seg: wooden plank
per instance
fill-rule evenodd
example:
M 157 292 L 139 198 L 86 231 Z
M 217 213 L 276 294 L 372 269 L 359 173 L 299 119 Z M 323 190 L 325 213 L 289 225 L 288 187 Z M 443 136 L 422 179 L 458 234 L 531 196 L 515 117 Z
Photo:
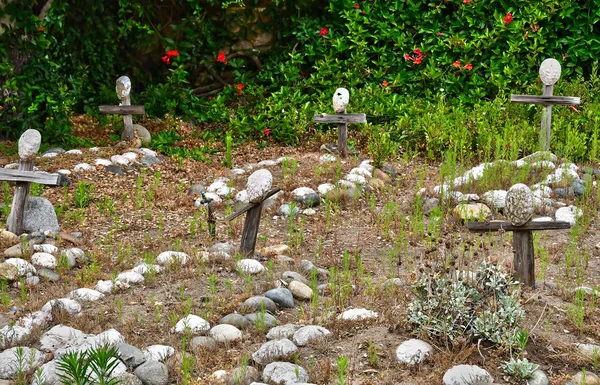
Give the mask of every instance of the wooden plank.
M 552 113 L 552 105 L 547 105 L 545 108 L 545 116 L 543 111 L 542 114 L 543 114 L 541 124 L 540 139 L 544 137 L 544 127 L 545 129 L 545 138 L 543 141 L 543 145 L 544 151 L 549 151 L 550 136 Z M 549 85 L 544 86 L 543 96 L 548 97 L 553 95 L 553 84 Z
M 335 123 L 339 124 L 344 123 L 365 123 L 367 122 L 366 118 L 366 114 L 363 113 L 359 114 L 328 114 L 323 113 L 319 114 L 315 114 L 313 119 L 315 123 Z
M 256 242 L 260 221 L 262 210 L 262 202 L 257 204 L 248 211 L 246 216 L 241 239 L 240 249 L 240 253 L 245 257 L 253 254 L 255 249 Z
M 580 104 L 580 97 L 556 96 L 549 96 L 527 95 L 511 95 L 511 103 L 531 104 L 554 105 L 576 105 Z
M 21 181 L 16 184 L 14 197 L 10 215 L 7 222 L 7 230 L 17 235 L 21 235 L 23 232 L 23 224 L 25 204 L 30 190 L 30 182 L 25 181 Z M 32 171 L 34 164 L 33 160 L 22 161 L 19 163 L 19 171 Z
M 113 114 L 126 115 L 137 114 L 144 115 L 146 114 L 144 105 L 123 105 L 119 106 L 109 105 L 100 105 L 98 110 L 102 113 L 107 114 Z
M 514 231 L 513 234 L 514 261 L 515 277 L 523 284 L 531 287 L 535 287 L 534 250 L 532 231 Z
M 468 222 L 467 227 L 471 232 L 478 233 L 489 232 L 501 230 L 508 231 L 524 231 L 547 230 L 552 230 L 567 229 L 571 228 L 571 224 L 568 222 L 559 221 L 547 222 L 537 222 L 531 221 L 521 226 L 513 226 L 510 222 L 500 221 L 491 221 L 489 222 Z
M 63 184 L 65 180 L 62 175 L 57 173 L 51 174 L 30 171 L 12 170 L 4 169 L 0 169 L 0 181 L 24 182 L 33 183 L 44 184 L 42 185 L 58 186 Z
M 338 132 L 338 149 L 342 158 L 347 158 L 348 154 L 347 137 L 347 123 L 338 124 L 337 130 Z
M 247 212 L 259 204 L 257 203 L 249 203 L 243 207 L 236 212 L 232 214 L 225 219 L 228 221 L 230 221 L 234 219 Z M 274 195 L 282 189 L 280 187 L 276 187 L 265 194 L 265 196 L 262 201 L 263 201 L 269 198 Z

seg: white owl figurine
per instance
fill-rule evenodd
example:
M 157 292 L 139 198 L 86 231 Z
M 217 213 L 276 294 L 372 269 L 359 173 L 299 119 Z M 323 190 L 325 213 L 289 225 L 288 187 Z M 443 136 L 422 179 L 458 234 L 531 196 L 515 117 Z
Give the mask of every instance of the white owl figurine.
M 251 174 L 247 181 L 246 190 L 248 195 L 248 199 L 250 203 L 256 203 L 260 202 L 267 192 L 271 189 L 273 178 L 271 172 L 265 169 L 260 169 Z
M 338 88 L 335 92 L 333 98 L 333 107 L 335 112 L 338 113 L 344 113 L 346 110 L 346 108 L 349 103 L 349 92 L 347 89 L 343 88 Z
M 119 99 L 123 99 L 129 95 L 131 90 L 131 83 L 130 79 L 126 76 L 122 76 L 117 79 L 116 91 L 119 98 Z

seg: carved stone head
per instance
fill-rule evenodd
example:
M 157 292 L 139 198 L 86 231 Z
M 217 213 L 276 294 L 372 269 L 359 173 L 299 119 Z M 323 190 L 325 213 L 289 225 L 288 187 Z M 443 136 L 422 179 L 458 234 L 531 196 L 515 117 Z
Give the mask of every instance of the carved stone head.
M 129 96 L 131 89 L 131 83 L 130 79 L 126 76 L 122 76 L 117 79 L 116 85 L 116 89 L 117 95 L 122 101 L 125 97 Z
M 540 67 L 539 72 L 540 78 L 545 85 L 553 85 L 557 82 L 560 77 L 561 73 L 561 65 L 556 59 L 552 58 L 548 58 L 543 61 Z

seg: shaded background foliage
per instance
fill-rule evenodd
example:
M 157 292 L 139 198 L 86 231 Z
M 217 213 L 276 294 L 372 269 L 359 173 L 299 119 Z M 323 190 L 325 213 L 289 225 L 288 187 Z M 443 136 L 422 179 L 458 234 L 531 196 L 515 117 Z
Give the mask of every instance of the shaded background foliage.
M 0 44 L 0 84 L 3 94 L 0 113 L 0 135 L 14 137 L 27 128 L 39 128 L 47 141 L 54 143 L 69 141 L 70 115 L 86 112 L 95 115 L 99 104 L 115 104 L 114 82 L 117 77 L 126 73 L 133 81 L 133 103 L 144 103 L 150 117 L 179 116 L 198 125 L 211 124 L 211 136 L 228 129 L 238 141 L 258 136 L 268 128 L 276 140 L 296 144 L 310 128 L 313 113 L 329 111 L 332 90 L 342 85 L 351 91 L 352 109 L 380 117 L 372 120 L 384 124 L 392 139 L 415 149 L 435 154 L 458 140 L 468 149 L 482 152 L 487 130 L 494 135 L 519 125 L 519 119 L 538 120 L 535 107 L 507 106 L 506 95 L 513 93 L 541 93 L 536 71 L 544 58 L 555 57 L 563 65 L 563 77 L 555 93 L 582 96 L 586 113 L 573 117 L 566 108 L 557 112 L 558 137 L 558 148 L 568 147 L 567 134 L 582 142 L 583 152 L 575 157 L 588 158 L 598 121 L 594 64 L 600 55 L 600 4 L 599 0 L 574 1 L 462 0 L 431 2 L 427 1 L 269 0 L 221 1 L 213 0 L 54 0 L 42 21 L 37 16 L 45 3 L 15 0 L 0 10 L 0 17 L 10 15 L 12 28 L 4 30 Z M 490 122 L 476 105 L 499 98 L 505 112 Z M 462 139 L 449 135 L 444 127 L 467 127 Z M 168 65 L 160 59 L 170 49 L 180 53 Z M 525 148 L 537 134 L 533 126 L 522 137 Z M 227 63 L 216 61 L 220 52 L 225 52 Z M 448 114 L 440 119 L 440 104 Z M 439 119 L 437 132 L 430 122 Z M 481 125 L 486 120 L 492 128 Z

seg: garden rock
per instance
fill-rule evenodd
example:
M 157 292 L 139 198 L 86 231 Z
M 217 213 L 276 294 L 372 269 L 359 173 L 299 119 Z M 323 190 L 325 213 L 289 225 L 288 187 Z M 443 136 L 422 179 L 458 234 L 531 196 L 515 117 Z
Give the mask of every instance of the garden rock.
M 248 199 L 250 203 L 257 203 L 262 201 L 267 193 L 269 192 L 272 186 L 273 178 L 271 172 L 265 169 L 261 169 L 256 171 L 250 175 L 247 182 L 246 189 L 248 195 Z
M 35 252 L 48 253 L 52 254 L 57 253 L 58 249 L 55 245 L 49 244 L 35 244 L 37 245 L 33 245 L 33 249 Z
M 88 335 L 77 329 L 63 325 L 56 325 L 42 335 L 40 339 L 40 349 L 45 352 L 54 352 L 60 349 L 65 349 L 82 344 Z
M 321 339 L 332 333 L 324 327 L 314 325 L 310 325 L 302 327 L 295 332 L 292 339 L 294 343 L 298 346 L 304 346 L 316 340 Z
M 260 254 L 265 256 L 268 257 L 273 257 L 282 255 L 289 251 L 289 246 L 282 244 L 278 245 L 274 245 L 266 247 L 262 249 L 261 248 Z
M 51 202 L 45 198 L 34 196 L 29 196 L 26 201 L 23 217 L 23 231 L 30 233 L 36 231 L 40 231 L 44 232 L 48 230 L 56 234 L 60 233 L 60 227 L 58 223 L 57 215 Z M 9 223 L 10 221 L 10 215 L 9 217 Z
M 190 314 L 177 322 L 176 326 L 172 330 L 173 332 L 178 333 L 184 333 L 188 328 L 190 332 L 196 334 L 204 332 L 210 330 L 210 324 L 205 320 L 199 316 Z
M 332 190 L 336 187 L 333 184 L 329 183 L 323 183 L 325 184 L 320 184 L 317 189 L 319 193 L 320 194 L 324 196 L 328 194 L 331 190 Z
M 422 211 L 424 215 L 428 215 L 432 212 L 437 208 L 439 207 L 440 201 L 438 198 L 426 198 L 423 202 L 422 207 Z
M 144 385 L 166 385 L 168 382 L 168 369 L 166 365 L 160 362 L 154 361 L 148 361 L 143 364 L 137 367 L 134 372 L 137 377 L 141 380 Z
M 0 264 L 0 279 L 3 280 L 10 281 L 14 281 L 18 279 L 19 277 L 19 273 L 18 269 L 15 265 L 4 262 Z
M 240 307 L 240 311 L 243 313 L 249 313 L 253 312 L 260 311 L 262 306 L 266 311 L 273 313 L 277 312 L 277 307 L 275 302 L 269 298 L 262 296 L 254 296 L 247 299 Z
M 519 160 L 521 160 L 528 163 L 532 163 L 540 161 L 544 161 L 544 160 L 556 163 L 558 162 L 558 157 L 551 152 L 549 151 L 539 151 L 524 157 Z
M 304 204 L 305 204 L 310 207 L 312 206 L 308 203 L 311 203 L 311 201 L 314 205 L 318 205 L 317 203 L 313 202 L 312 202 L 318 194 L 312 189 L 307 187 L 300 187 L 295 189 L 292 192 L 293 199 L 297 202 Z M 310 202 L 306 202 L 306 197 L 310 197 L 308 199 Z
M 338 316 L 338 320 L 350 321 L 354 321 L 370 319 L 374 319 L 378 317 L 378 313 L 367 309 L 361 308 L 351 309 L 345 311 Z
M 144 276 L 138 273 L 131 271 L 121 272 L 116 278 L 116 282 L 123 282 L 129 285 L 132 285 L 140 283 L 144 281 Z
M 104 297 L 104 294 L 98 291 L 92 289 L 86 288 L 80 288 L 71 291 L 68 296 L 68 297 L 77 301 L 86 302 L 94 302 Z
M 176 262 L 184 266 L 188 261 L 189 257 L 186 253 L 174 251 L 166 251 L 161 253 L 157 256 L 156 261 L 159 265 L 168 265 Z
M 96 170 L 95 167 L 87 163 L 81 163 L 74 166 L 74 172 L 83 172 L 83 173 L 87 172 L 91 172 Z
M 293 271 L 287 271 L 282 274 L 282 279 L 287 282 L 289 283 L 293 281 L 298 281 L 304 283 L 305 285 L 309 285 L 310 283 L 305 277 L 298 273 Z
M 277 326 L 269 330 L 266 336 L 267 340 L 275 340 L 284 338 L 288 339 L 292 339 L 294 334 L 301 326 L 292 324 L 284 324 L 286 325 Z
M 58 360 L 54 359 L 40 366 L 38 369 L 40 376 L 34 376 L 31 385 L 57 385 L 61 384 L 60 378 L 58 376 L 59 370 L 57 366 Z
M 117 176 L 121 176 L 124 175 L 124 171 L 123 170 L 120 166 L 111 164 L 106 167 L 106 171 Z
M 556 211 L 555 216 L 556 221 L 563 221 L 568 222 L 572 225 L 574 225 L 577 219 L 583 215 L 582 210 L 576 207 L 571 205 L 572 206 L 562 207 Z
M 527 385 L 550 385 L 550 383 L 549 379 L 545 373 L 541 370 L 538 369 L 533 372 L 531 376 L 527 379 Z
M 294 301 L 292 293 L 288 289 L 284 288 L 275 288 L 277 289 L 272 289 L 264 293 L 264 296 L 270 299 L 277 304 L 282 307 L 287 308 L 294 308 Z
M 218 321 L 219 324 L 226 324 L 234 326 L 239 329 L 242 329 L 251 326 L 250 322 L 247 318 L 240 314 L 234 313 L 225 316 Z
M 576 385 L 600 385 L 600 377 L 599 377 L 594 373 L 586 370 L 585 375 L 583 372 L 579 372 L 572 377 L 571 382 Z
M 87 259 L 83 250 L 79 248 L 70 248 L 62 251 L 62 255 L 64 255 L 67 259 L 70 267 L 73 267 L 77 265 L 82 265 L 86 263 Z
M 143 383 L 138 377 L 131 373 L 122 373 L 113 377 L 117 382 L 120 385 L 143 385 Z
M 472 221 L 476 221 L 481 219 L 485 219 L 491 216 L 492 214 L 491 210 L 485 205 L 481 203 L 473 203 L 469 204 L 461 204 L 455 207 L 453 211 L 453 215 L 457 218 L 465 222 Z
M 19 237 L 15 234 L 6 230 L 0 230 L 0 245 L 11 246 L 12 246 L 19 243 Z
M 210 253 L 224 253 L 230 255 L 230 256 L 235 255 L 236 251 L 236 247 L 229 243 L 215 243 L 210 247 L 209 252 Z
M 260 378 L 260 374 L 257 369 L 251 366 L 235 367 L 231 372 L 226 374 L 224 377 L 225 383 L 228 385 L 248 385 L 252 383 Z
M 161 158 L 158 157 L 153 155 L 143 155 L 142 159 L 140 160 L 140 164 L 145 167 L 148 167 L 153 165 L 158 164 L 161 162 Z
M 293 342 L 286 338 L 274 340 L 265 343 L 252 355 L 252 359 L 260 365 L 265 365 L 275 361 L 286 361 L 291 360 L 298 350 L 297 346 Z
M 456 365 L 449 369 L 443 376 L 443 385 L 470 385 L 476 383 L 493 383 L 494 381 L 492 376 L 486 370 L 474 365 Z
M 264 327 L 269 329 L 277 325 L 277 319 L 269 313 L 260 313 L 256 312 L 258 313 L 253 313 L 245 315 L 245 316 L 250 322 L 253 326 L 261 328 Z
M 297 365 L 286 362 L 272 362 L 265 367 L 263 371 L 263 380 L 273 384 L 282 385 L 290 385 L 308 381 L 308 375 L 305 369 Z
M 384 289 L 386 289 L 393 286 L 397 287 L 401 287 L 404 286 L 404 281 L 400 278 L 396 278 L 398 277 L 394 278 L 391 278 L 385 281 L 381 286 Z
M 227 324 L 220 324 L 213 327 L 209 332 L 209 336 L 213 338 L 216 342 L 226 343 L 236 341 L 242 339 L 242 333 L 239 329 L 234 326 Z
M 133 127 L 133 135 L 141 139 L 143 144 L 149 144 L 151 141 L 151 135 L 147 129 L 143 126 L 139 124 L 134 124 Z M 123 136 L 125 135 L 125 131 L 123 131 L 121 140 L 127 139 Z
M 156 361 L 161 362 L 165 361 L 172 356 L 175 352 L 174 348 L 170 346 L 164 345 L 152 345 L 142 349 L 143 354 L 147 361 Z
M 82 308 L 80 304 L 76 301 L 72 299 L 66 298 L 60 298 L 58 299 L 54 299 L 47 302 L 41 309 L 41 311 L 49 314 L 55 309 L 67 311 L 66 312 L 71 315 L 77 315 L 81 313 Z
M 126 366 L 131 368 L 135 368 L 142 364 L 146 361 L 144 354 L 141 350 L 134 346 L 124 343 L 118 343 L 116 346 L 121 360 Z
M 588 358 L 592 359 L 596 358 L 597 359 L 600 355 L 600 345 L 590 344 L 576 344 L 577 350 L 582 354 Z M 591 288 L 590 291 L 592 291 Z
M 238 261 L 236 265 L 237 268 L 240 272 L 250 274 L 257 274 L 262 273 L 265 269 L 263 265 L 258 261 L 253 259 L 243 259 L 239 261 Z
M 313 294 L 313 290 L 306 284 L 295 280 L 289 283 L 288 289 L 292 293 L 293 297 L 297 298 L 301 300 L 307 300 L 311 299 Z
M 190 345 L 191 349 L 196 349 L 200 348 L 209 349 L 215 349 L 217 346 L 217 342 L 214 338 L 206 336 L 196 336 L 190 341 Z
M 24 373 L 27 373 L 34 370 L 43 364 L 45 360 L 45 354 L 37 349 L 26 347 L 12 347 L 14 348 L 7 349 L 0 353 L 0 379 L 13 380 L 21 369 Z
M 527 185 L 523 184 L 514 184 L 509 190 L 506 195 L 506 199 L 504 211 L 504 214 L 511 223 L 515 226 L 521 226 L 528 222 L 532 218 L 534 211 L 534 198 L 533 194 Z
M 29 274 L 36 274 L 36 270 L 34 266 L 32 264 L 25 260 L 20 258 L 10 258 L 6 260 L 5 259 L 5 263 L 12 265 L 16 267 L 18 271 L 18 275 L 22 277 L 25 276 Z
M 282 204 L 279 209 L 279 213 L 283 216 L 290 216 L 298 214 L 300 212 L 300 208 L 294 205 L 294 206 L 287 204 Z
M 424 341 L 416 339 L 410 339 L 403 342 L 396 350 L 396 357 L 399 362 L 411 365 L 418 364 L 422 363 L 426 358 L 433 350 L 431 345 Z
M 29 245 L 28 249 L 24 251 L 25 250 L 22 250 L 21 244 L 18 244 L 11 247 L 10 247 L 4 251 L 4 256 L 7 258 L 14 258 L 21 257 L 26 255 L 30 255 L 33 251 L 33 245 Z
M 507 191 L 503 190 L 492 190 L 483 194 L 482 197 L 483 201 L 489 206 L 497 210 L 502 210 L 505 206 Z

